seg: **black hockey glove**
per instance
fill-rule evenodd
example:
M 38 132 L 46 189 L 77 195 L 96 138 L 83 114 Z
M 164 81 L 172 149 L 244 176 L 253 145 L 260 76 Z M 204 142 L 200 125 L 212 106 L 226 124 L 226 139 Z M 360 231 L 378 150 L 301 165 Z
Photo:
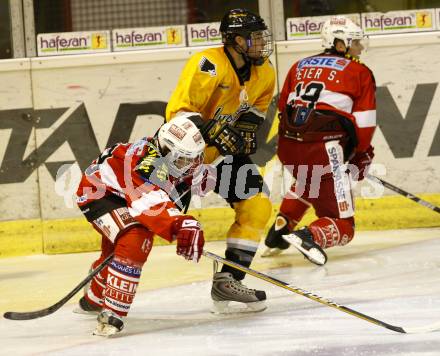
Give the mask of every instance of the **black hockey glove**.
M 251 109 L 251 110 L 242 114 L 237 120 L 234 124 L 234 126 L 239 132 L 242 137 L 244 142 L 244 146 L 242 154 L 249 155 L 254 154 L 257 149 L 257 130 L 264 120 L 263 114 L 255 110 Z
M 209 120 L 204 126 L 201 130 L 204 139 L 208 146 L 215 146 L 219 150 L 220 154 L 224 156 L 229 155 L 235 155 L 243 153 L 244 143 L 243 138 L 239 131 L 227 123 L 222 123 L 215 120 Z

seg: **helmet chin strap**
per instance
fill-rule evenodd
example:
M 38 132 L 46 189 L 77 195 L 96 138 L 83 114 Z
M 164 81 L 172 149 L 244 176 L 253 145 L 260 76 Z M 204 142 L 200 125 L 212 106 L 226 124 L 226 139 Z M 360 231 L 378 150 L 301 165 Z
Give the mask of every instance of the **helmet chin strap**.
M 244 50 L 236 41 L 235 44 L 233 47 L 235 51 L 241 55 L 243 59 L 246 63 L 250 63 L 254 65 L 261 65 L 264 63 L 264 59 L 262 58 L 256 58 L 258 59 L 253 58 L 248 55 L 248 51 L 250 47 L 248 44 L 248 50 Z

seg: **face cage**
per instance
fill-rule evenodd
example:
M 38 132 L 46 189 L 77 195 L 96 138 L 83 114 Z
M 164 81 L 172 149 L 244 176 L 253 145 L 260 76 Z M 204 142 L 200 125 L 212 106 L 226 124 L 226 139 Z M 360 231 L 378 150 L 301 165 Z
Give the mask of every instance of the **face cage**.
M 247 43 L 248 49 L 246 53 L 250 58 L 256 60 L 260 59 L 263 61 L 270 56 L 273 52 L 273 42 L 272 33 L 268 30 L 264 30 L 262 31 L 258 31 L 252 32 L 248 38 L 246 39 Z
M 187 177 L 193 175 L 204 161 L 204 152 L 195 157 L 188 157 L 176 155 L 169 153 L 166 157 L 170 165 L 170 174 L 176 178 Z

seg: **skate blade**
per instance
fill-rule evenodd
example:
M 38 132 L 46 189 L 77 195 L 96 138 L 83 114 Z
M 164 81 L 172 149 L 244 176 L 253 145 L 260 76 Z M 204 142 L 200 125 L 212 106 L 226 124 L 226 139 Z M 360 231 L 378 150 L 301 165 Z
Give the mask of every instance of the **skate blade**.
M 97 316 L 98 315 L 100 311 L 86 311 L 79 307 L 77 307 L 73 309 L 73 313 L 78 314 L 93 316 Z
M 261 257 L 265 258 L 268 257 L 273 257 L 281 254 L 284 250 L 277 248 L 267 248 L 261 255 Z
M 283 238 L 298 250 L 302 253 L 313 263 L 320 266 L 324 265 L 326 262 L 326 257 L 316 248 L 312 248 L 309 250 L 304 249 L 302 246 L 302 239 L 297 236 L 294 234 L 291 234 L 287 235 L 283 235 Z
M 111 325 L 105 324 L 98 324 L 97 328 L 94 330 L 93 335 L 105 337 L 110 337 L 118 333 L 119 331 L 117 328 Z
M 268 308 L 267 307 L 264 301 L 245 303 L 236 302 L 240 305 L 232 305 L 234 306 L 229 305 L 230 301 L 213 301 L 213 305 L 211 309 L 211 313 L 218 315 L 226 315 L 237 314 L 252 313 L 261 312 Z

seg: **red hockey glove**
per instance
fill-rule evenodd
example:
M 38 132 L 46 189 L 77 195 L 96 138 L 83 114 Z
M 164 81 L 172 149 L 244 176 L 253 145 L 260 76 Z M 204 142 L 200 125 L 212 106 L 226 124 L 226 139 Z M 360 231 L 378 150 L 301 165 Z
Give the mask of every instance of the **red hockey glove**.
M 204 235 L 199 222 L 190 216 L 183 216 L 180 220 L 176 221 L 174 228 L 175 233 L 174 234 L 176 238 L 177 242 L 177 249 L 176 251 L 177 255 L 183 256 L 187 260 L 191 260 L 194 262 L 198 262 L 200 258 L 203 251 L 204 241 Z
M 368 170 L 374 156 L 374 148 L 370 145 L 365 152 L 358 152 L 350 159 L 349 163 L 356 166 L 358 171 L 354 170 L 352 174 L 353 179 L 359 181 L 363 180 L 368 173 Z

